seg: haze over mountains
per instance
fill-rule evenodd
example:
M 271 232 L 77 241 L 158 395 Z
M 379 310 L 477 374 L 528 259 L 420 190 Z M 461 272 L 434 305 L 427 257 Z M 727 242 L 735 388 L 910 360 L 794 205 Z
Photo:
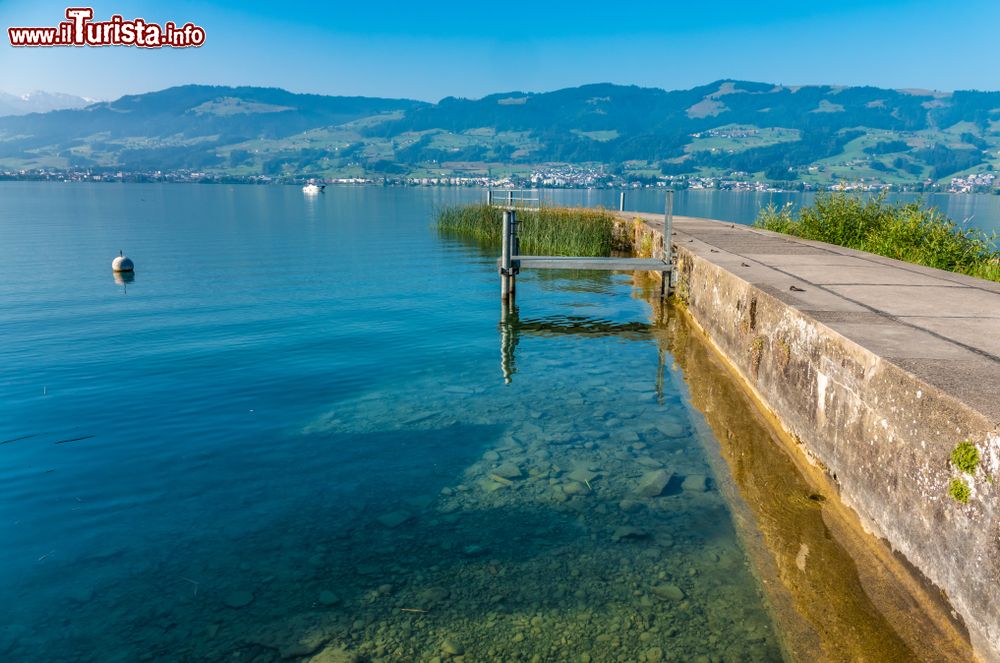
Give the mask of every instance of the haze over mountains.
M 297 94 L 274 88 L 183 86 L 91 105 L 86 108 L 0 118 L 0 169 L 124 169 L 134 171 L 194 170 L 218 174 L 285 176 L 465 175 L 512 170 L 526 172 L 551 164 L 595 164 L 636 179 L 670 176 L 727 176 L 733 173 L 776 180 L 826 181 L 864 178 L 892 183 L 943 180 L 958 174 L 991 171 L 997 164 L 1000 147 L 1000 92 L 936 92 L 824 86 L 793 87 L 729 80 L 677 91 L 599 83 L 544 93 L 507 92 L 473 100 L 448 97 L 435 104 L 410 100 Z
M 54 110 L 82 108 L 95 102 L 97 100 L 66 94 L 41 91 L 37 91 L 22 95 L 15 95 L 0 91 L 0 116 L 19 115 L 38 112 L 46 112 Z

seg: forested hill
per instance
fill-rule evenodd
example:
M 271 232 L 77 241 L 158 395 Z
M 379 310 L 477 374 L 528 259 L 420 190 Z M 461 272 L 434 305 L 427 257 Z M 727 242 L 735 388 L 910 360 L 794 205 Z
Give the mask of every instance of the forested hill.
M 506 168 L 527 169 L 550 163 L 598 164 L 648 175 L 723 175 L 735 171 L 776 180 L 850 178 L 915 181 L 993 170 L 1000 147 L 1000 93 L 971 91 L 947 93 L 867 87 L 787 86 L 726 80 L 687 90 L 674 91 L 599 83 L 544 93 L 505 92 L 473 100 L 448 97 L 435 104 L 404 100 L 293 94 L 279 89 L 188 86 L 132 96 L 82 109 L 0 118 L 0 168 L 62 167 L 67 168 L 192 169 L 239 174 L 297 175 L 396 174 L 412 172 L 468 173 Z

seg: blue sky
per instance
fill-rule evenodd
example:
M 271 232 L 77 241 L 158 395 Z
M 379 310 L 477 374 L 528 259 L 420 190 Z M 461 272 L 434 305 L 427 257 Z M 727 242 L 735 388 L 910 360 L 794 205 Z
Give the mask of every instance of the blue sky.
M 4 30 L 0 56 L 0 90 L 19 93 L 40 89 L 106 99 L 185 83 L 275 85 L 298 92 L 405 97 L 435 101 L 445 96 L 478 97 L 495 91 L 540 91 L 593 82 L 610 82 L 677 89 L 728 78 L 787 84 L 833 84 L 932 89 L 1000 89 L 1000 69 L 994 65 L 1000 1 L 978 0 L 956 3 L 937 0 L 845 0 L 826 2 L 780 0 L 757 4 L 727 0 L 712 2 L 499 3 L 440 0 L 323 2 L 230 0 L 211 2 L 99 2 L 93 5 L 98 20 L 115 13 L 159 23 L 191 21 L 207 29 L 206 46 L 185 51 L 102 48 L 13 49 L 5 38 L 10 25 L 56 25 L 68 5 L 44 0 L 0 0 L 0 21 Z

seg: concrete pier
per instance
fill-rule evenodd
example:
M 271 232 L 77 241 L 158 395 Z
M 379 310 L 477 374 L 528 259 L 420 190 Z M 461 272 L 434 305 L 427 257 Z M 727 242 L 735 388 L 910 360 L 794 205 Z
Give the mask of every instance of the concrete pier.
M 811 461 L 825 470 L 867 529 L 882 538 L 942 592 L 964 624 L 978 655 L 985 661 L 1000 662 L 1000 466 L 1000 285 L 844 248 L 719 221 L 674 216 L 673 241 L 678 260 L 676 294 L 710 340 Z M 981 462 L 972 474 L 962 472 L 949 459 L 957 444 L 967 440 L 976 446 Z M 644 219 L 637 233 L 651 233 L 656 244 L 663 240 L 663 216 L 621 212 L 622 220 Z M 956 478 L 966 482 L 971 493 L 966 504 L 949 495 L 949 483 Z

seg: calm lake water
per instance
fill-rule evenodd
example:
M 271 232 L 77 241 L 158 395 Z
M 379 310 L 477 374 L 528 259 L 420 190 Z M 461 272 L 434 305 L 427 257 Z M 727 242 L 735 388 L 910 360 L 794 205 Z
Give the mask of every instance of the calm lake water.
M 349 661 L 426 661 L 464 654 L 466 660 L 781 661 L 780 637 L 737 534 L 709 446 L 700 443 L 677 366 L 665 358 L 650 308 L 626 274 L 525 274 L 519 281 L 519 322 L 502 331 L 495 257 L 434 232 L 433 211 L 442 205 L 480 197 L 468 190 L 343 188 L 309 199 L 296 187 L 0 184 L 0 541 L 0 658 L 12 661 Z M 137 262 L 134 281 L 117 283 L 109 263 L 121 248 Z M 501 374 L 501 337 L 516 351 L 510 385 Z M 677 212 L 725 217 L 683 198 Z

